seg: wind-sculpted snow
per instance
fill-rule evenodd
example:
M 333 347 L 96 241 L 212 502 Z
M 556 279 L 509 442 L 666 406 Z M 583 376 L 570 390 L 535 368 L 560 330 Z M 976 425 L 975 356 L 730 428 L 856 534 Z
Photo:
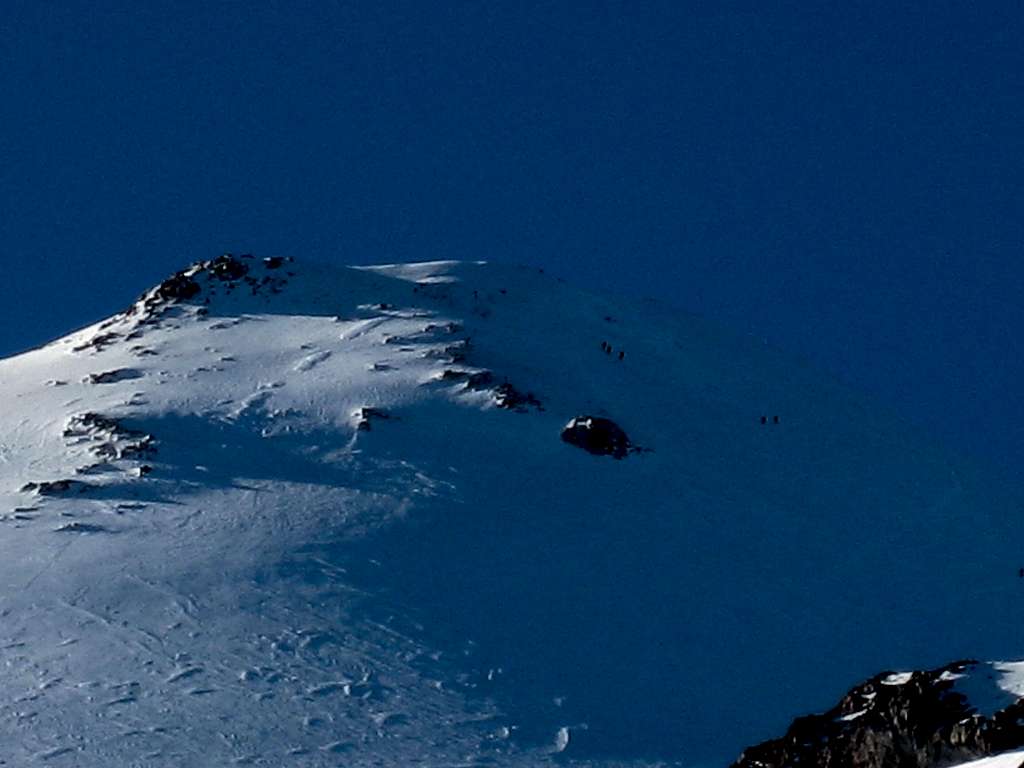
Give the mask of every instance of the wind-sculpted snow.
M 553 760 L 607 766 L 663 761 L 720 766 L 875 669 L 928 666 L 960 655 L 1012 658 L 1019 628 L 1006 605 L 1019 598 L 1016 514 L 1003 495 L 852 394 L 764 348 L 645 303 L 615 302 L 586 295 L 533 270 L 455 261 L 335 270 L 287 260 L 226 257 L 192 265 L 147 293 L 125 312 L 33 352 L 0 362 L 0 758 L 14 765 L 541 765 Z M 580 414 L 612 423 L 641 451 L 588 452 L 562 440 L 562 429 Z M 779 426 L 761 427 L 762 413 L 782 414 Z

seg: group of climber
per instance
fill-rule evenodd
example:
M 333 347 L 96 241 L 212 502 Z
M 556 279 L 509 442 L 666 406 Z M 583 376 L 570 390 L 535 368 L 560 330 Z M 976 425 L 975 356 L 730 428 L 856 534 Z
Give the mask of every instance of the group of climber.
M 613 349 L 611 345 L 605 341 L 601 341 L 601 349 L 609 356 L 613 354 Z M 619 350 L 617 354 L 618 356 L 618 360 L 624 360 L 624 354 L 625 354 L 623 350 Z
M 774 425 L 779 425 L 781 422 L 780 415 L 775 415 L 770 417 L 766 415 L 760 415 L 760 425 L 767 425 L 770 423 Z M 600 346 L 602 351 L 607 355 L 611 356 L 615 351 L 610 343 L 606 341 L 602 341 Z M 622 349 L 617 352 L 618 360 L 624 360 L 625 353 Z

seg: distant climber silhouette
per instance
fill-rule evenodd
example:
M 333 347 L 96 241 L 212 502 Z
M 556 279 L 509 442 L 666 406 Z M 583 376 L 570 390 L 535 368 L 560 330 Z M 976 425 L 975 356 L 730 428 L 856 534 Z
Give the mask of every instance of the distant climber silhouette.
M 608 344 L 605 340 L 601 342 L 601 347 L 602 351 L 607 351 Z
M 761 416 L 760 418 L 760 422 L 763 426 L 767 424 L 767 416 Z
M 618 358 L 621 362 L 624 358 L 624 351 L 620 350 L 618 354 Z
M 777 415 L 773 417 L 773 423 L 775 424 L 779 424 L 780 422 L 780 417 Z

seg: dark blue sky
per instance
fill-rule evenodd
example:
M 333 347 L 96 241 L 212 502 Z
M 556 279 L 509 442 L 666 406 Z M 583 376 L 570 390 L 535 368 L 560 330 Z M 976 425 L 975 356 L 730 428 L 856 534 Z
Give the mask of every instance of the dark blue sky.
M 888 402 L 958 446 L 1011 464 L 1024 448 L 1022 327 L 1024 216 L 1024 18 L 1017 4 L 786 3 L 737 5 L 607 1 L 585 4 L 375 2 L 133 3 L 6 0 L 0 20 L 0 355 L 18 351 L 117 310 L 147 286 L 188 262 L 224 251 L 285 254 L 350 263 L 441 258 L 480 258 L 538 264 L 597 290 L 657 296 L 802 355 Z

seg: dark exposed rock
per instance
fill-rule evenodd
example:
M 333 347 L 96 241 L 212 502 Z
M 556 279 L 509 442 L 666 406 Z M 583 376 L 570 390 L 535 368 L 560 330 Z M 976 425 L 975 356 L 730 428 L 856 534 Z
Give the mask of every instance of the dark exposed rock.
M 71 521 L 54 529 L 55 532 L 78 533 L 99 533 L 108 532 L 109 529 L 104 526 L 96 524 L 77 521 Z
M 63 479 L 54 481 L 30 482 L 21 487 L 21 492 L 33 492 L 41 496 L 57 496 L 77 494 L 85 492 L 91 488 L 89 484 L 76 480 Z
M 573 418 L 562 430 L 561 437 L 563 441 L 576 446 L 596 455 L 609 455 L 621 460 L 634 448 L 624 430 L 608 418 L 583 415 Z
M 465 370 L 457 369 L 444 369 L 439 377 L 441 381 L 463 381 L 469 378 L 470 372 Z
M 136 459 L 151 456 L 156 452 L 156 442 L 152 435 L 144 434 L 134 440 L 118 446 L 116 457 L 123 459 Z
M 462 330 L 462 326 L 458 323 L 454 322 L 451 322 L 439 325 L 431 323 L 424 327 L 423 332 L 426 333 L 435 333 L 452 334 L 460 332 Z
M 155 298 L 164 301 L 186 301 L 197 295 L 201 289 L 196 280 L 185 271 L 181 271 L 160 283 L 154 291 Z
M 279 294 L 288 281 L 286 277 L 266 274 L 259 279 L 250 275 L 250 264 L 254 261 L 252 256 L 247 254 L 237 257 L 229 253 L 210 260 L 197 262 L 171 276 L 143 295 L 122 314 L 122 318 L 134 318 L 134 327 L 124 337 L 130 339 L 139 338 L 146 327 L 159 325 L 174 309 L 175 305 L 192 300 L 197 304 L 209 304 L 219 291 L 224 294 L 230 294 L 243 282 L 250 286 L 252 294 Z M 271 257 L 263 261 L 267 269 L 276 269 L 292 258 Z M 209 311 L 200 306 L 194 316 L 201 317 Z M 295 275 L 289 271 L 288 278 Z
M 94 443 L 89 450 L 95 456 L 104 460 L 119 459 L 144 459 L 156 453 L 156 441 L 152 435 L 126 427 L 115 419 L 91 412 L 71 416 L 63 433 L 64 437 L 90 440 Z
M 143 374 L 135 369 L 123 368 L 113 370 L 89 374 L 85 380 L 86 383 L 97 384 L 103 384 L 116 383 L 121 381 L 141 378 Z
M 117 458 L 118 452 L 117 446 L 113 443 L 101 443 L 93 448 L 91 452 L 96 456 L 103 459 L 112 459 Z
M 938 669 L 899 676 L 883 673 L 854 688 L 829 712 L 797 718 L 783 737 L 747 749 L 731 768 L 787 768 L 801 765 L 825 768 L 936 768 L 999 753 L 1024 746 L 1024 700 L 1019 700 L 990 716 L 976 712 L 964 696 L 954 689 L 956 678 L 975 669 L 976 662 L 959 661 Z
M 80 352 L 89 349 L 93 349 L 100 351 L 107 346 L 111 345 L 116 341 L 121 338 L 120 334 L 113 332 L 106 332 L 97 335 L 85 342 L 72 348 L 72 352 Z
M 224 281 L 232 281 L 241 279 L 248 274 L 249 267 L 239 259 L 229 254 L 223 254 L 210 262 L 207 268 L 210 274 L 217 279 Z
M 466 379 L 466 387 L 469 389 L 484 389 L 490 387 L 494 379 L 492 372 L 485 370 L 470 373 Z
M 422 354 L 425 359 L 436 359 L 444 361 L 451 364 L 464 362 L 467 356 L 466 351 L 466 344 L 462 342 L 457 343 L 441 348 L 431 348 Z
M 500 408 L 525 412 L 531 407 L 543 410 L 542 402 L 531 392 L 523 393 L 515 388 L 512 384 L 506 382 L 495 388 L 494 395 L 495 404 Z
M 62 434 L 66 437 L 78 436 L 96 431 L 116 431 L 119 427 L 118 422 L 111 418 L 92 412 L 73 415 L 69 420 L 68 425 Z
M 392 418 L 385 410 L 373 407 L 362 407 L 357 410 L 355 414 L 356 418 L 356 428 L 361 431 L 370 431 L 372 428 L 372 420 L 384 420 Z
M 496 407 L 524 412 L 531 406 L 543 411 L 542 404 L 532 392 L 523 393 L 507 381 L 496 386 L 493 372 L 485 369 L 479 370 L 451 368 L 445 368 L 438 379 L 445 382 L 463 381 L 466 390 L 481 391 L 491 391 Z M 436 357 L 451 350 L 461 360 L 465 355 L 463 346 L 442 350 L 433 350 L 425 356 Z
M 82 466 L 76 467 L 74 471 L 76 475 L 98 475 L 111 472 L 118 468 L 106 461 L 101 461 Z

